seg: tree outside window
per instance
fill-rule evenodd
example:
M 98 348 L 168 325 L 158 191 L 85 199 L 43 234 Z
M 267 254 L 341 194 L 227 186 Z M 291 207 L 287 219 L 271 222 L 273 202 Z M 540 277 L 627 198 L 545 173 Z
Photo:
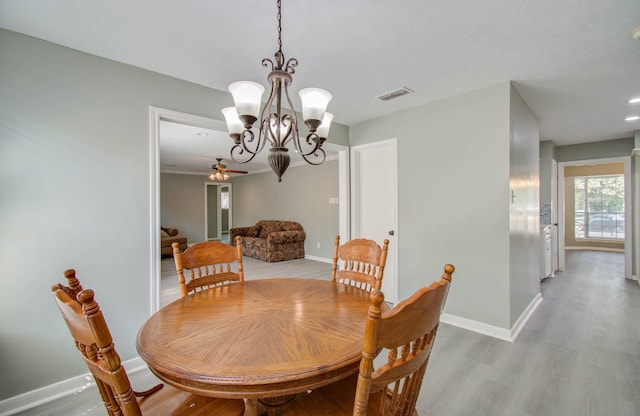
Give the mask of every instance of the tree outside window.
M 574 181 L 575 193 L 575 238 L 618 239 L 624 239 L 625 220 L 624 215 L 624 175 L 608 175 L 606 176 L 598 176 L 576 177 Z

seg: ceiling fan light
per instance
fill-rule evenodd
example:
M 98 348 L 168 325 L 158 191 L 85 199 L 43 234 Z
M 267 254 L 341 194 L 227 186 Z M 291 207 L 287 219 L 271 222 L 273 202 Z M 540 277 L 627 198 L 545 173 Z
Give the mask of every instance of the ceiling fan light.
M 250 81 L 240 81 L 230 84 L 228 88 L 233 97 L 236 109 L 239 116 L 251 116 L 257 119 L 259 114 L 262 95 L 265 89 L 261 84 Z
M 305 121 L 310 120 L 323 120 L 324 115 L 329 102 L 332 98 L 332 96 L 328 91 L 317 88 L 307 88 L 300 90 L 299 95 L 302 102 L 302 108 L 303 118 Z
M 226 107 L 221 110 L 222 114 L 224 115 L 228 130 L 229 134 L 240 134 L 244 130 L 244 126 L 239 118 L 238 113 L 235 107 Z
M 325 112 L 321 125 L 317 128 L 316 133 L 319 137 L 327 139 L 329 131 L 331 123 L 334 117 L 332 113 L 326 112 Z

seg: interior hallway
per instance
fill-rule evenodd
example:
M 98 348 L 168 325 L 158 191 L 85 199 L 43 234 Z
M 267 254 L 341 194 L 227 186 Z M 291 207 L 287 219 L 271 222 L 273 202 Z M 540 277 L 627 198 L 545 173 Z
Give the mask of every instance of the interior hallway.
M 434 347 L 417 409 L 421 415 L 440 416 L 464 415 L 511 416 L 640 415 L 640 405 L 640 287 L 637 281 L 624 279 L 624 257 L 622 253 L 590 251 L 566 251 L 566 271 L 543 281 L 541 285 L 543 301 L 520 334 L 515 343 L 509 343 L 447 325 L 441 325 Z M 455 290 L 455 274 L 451 290 Z
M 585 251 L 568 251 L 567 256 L 567 270 L 542 282 L 541 288 L 544 299 L 514 344 L 444 324 L 440 327 L 417 407 L 421 416 L 563 416 L 576 415 L 611 416 L 640 414 L 640 328 L 637 322 L 640 316 L 640 287 L 637 282 L 623 279 L 624 257 L 621 253 Z M 23 416 L 107 414 L 95 388 L 88 388 L 71 396 L 19 413 Z M 134 388 L 141 390 L 154 383 L 154 378 L 147 370 L 130 375 Z M 327 264 L 303 260 L 298 263 L 300 267 L 326 268 Z M 273 263 L 265 273 L 284 276 L 277 271 L 278 263 Z M 455 273 L 451 290 L 455 290 L 456 278 Z M 428 276 L 429 283 L 440 276 Z M 286 261 L 279 266 L 286 267 Z

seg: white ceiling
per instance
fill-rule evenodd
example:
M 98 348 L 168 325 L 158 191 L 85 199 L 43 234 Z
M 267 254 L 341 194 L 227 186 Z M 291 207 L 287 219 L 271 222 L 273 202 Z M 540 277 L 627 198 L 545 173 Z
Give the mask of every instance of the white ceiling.
M 627 104 L 628 99 L 640 96 L 640 41 L 632 39 L 631 32 L 640 26 L 640 0 L 486 0 L 482 1 L 386 0 L 282 0 L 283 50 L 287 58 L 294 57 L 300 61 L 292 85 L 294 103 L 299 89 L 314 86 L 329 90 L 335 96 L 329 106 L 336 122 L 351 125 L 376 117 L 511 80 L 540 121 L 541 139 L 564 145 L 632 136 L 640 127 L 640 121 L 625 122 L 627 115 L 640 115 L 640 104 Z M 150 0 L 28 0 L 0 0 L 0 26 L 75 49 L 222 90 L 235 80 L 256 80 L 266 85 L 267 70 L 260 65 L 262 58 L 272 58 L 277 48 L 275 0 L 194 1 Z M 377 96 L 404 86 L 416 92 L 389 102 L 378 101 Z M 229 137 L 222 157 L 228 157 Z

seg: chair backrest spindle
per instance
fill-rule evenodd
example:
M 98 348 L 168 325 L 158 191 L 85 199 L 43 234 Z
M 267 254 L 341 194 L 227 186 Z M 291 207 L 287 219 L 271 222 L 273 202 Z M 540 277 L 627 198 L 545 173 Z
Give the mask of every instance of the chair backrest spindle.
M 373 289 L 380 290 L 387 256 L 389 240 L 385 239 L 381 248 L 375 241 L 364 239 L 354 239 L 340 246 L 340 236 L 336 236 L 335 241 L 331 281 L 337 281 L 355 286 L 369 291 Z

